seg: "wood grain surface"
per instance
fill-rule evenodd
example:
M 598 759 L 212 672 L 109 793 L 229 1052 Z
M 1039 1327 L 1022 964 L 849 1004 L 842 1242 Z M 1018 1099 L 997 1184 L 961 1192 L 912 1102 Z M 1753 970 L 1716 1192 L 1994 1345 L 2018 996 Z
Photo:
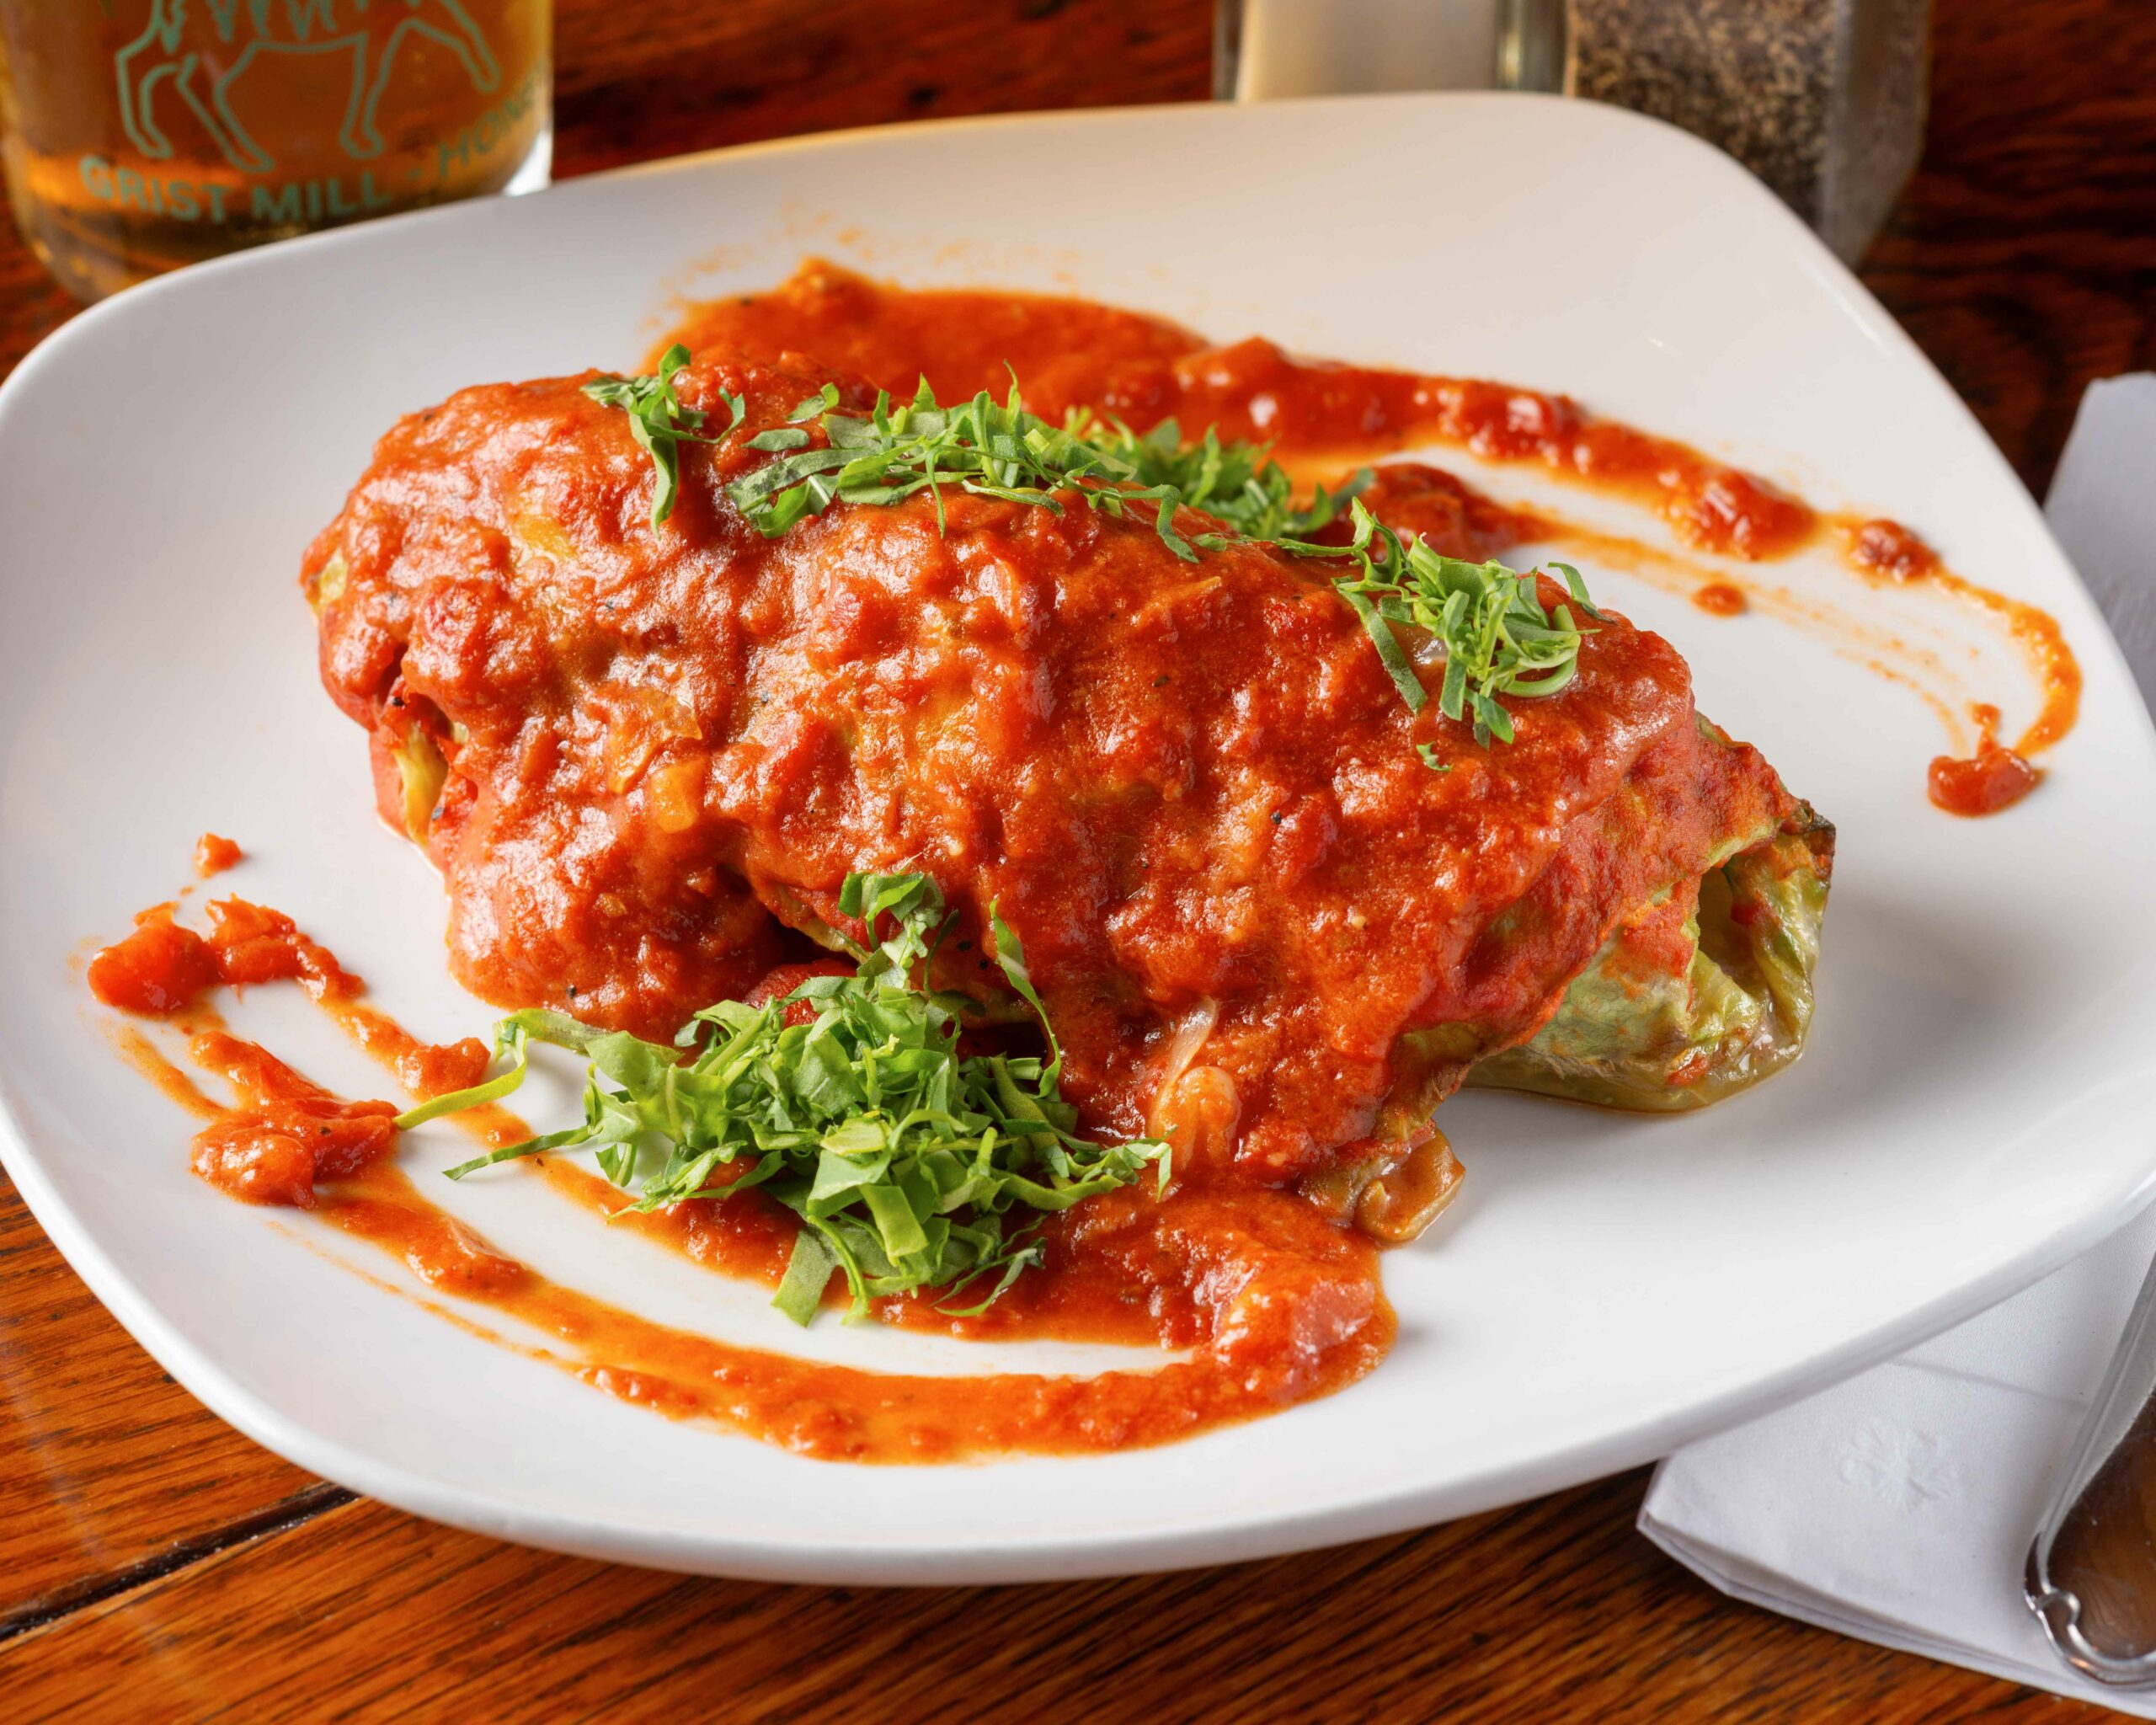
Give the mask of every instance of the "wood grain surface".
M 0 1636 L 61 1610 L 117 1578 L 161 1568 L 263 1523 L 318 1507 L 327 1487 L 228 1428 L 157 1367 L 103 1309 L 45 1239 L 12 1186 L 0 1175 Z
M 0 1715 L 23 1719 L 724 1717 L 743 1721 L 946 1716 L 985 1719 L 1667 1719 L 2059 1722 L 2100 1718 L 2097 1710 L 1817 1632 L 1728 1602 L 1659 1556 L 1632 1531 L 1642 1473 L 1422 1533 L 1225 1570 L 1056 1586 L 907 1593 L 793 1588 L 684 1578 L 533 1553 L 427 1525 L 310 1478 L 232 1433 L 164 1376 L 92 1299 L 0 1182 Z M 2156 6 L 2142 0 L 1938 0 L 1934 115 L 1924 167 L 1862 272 L 2040 492 L 2089 379 L 2156 362 Z M 771 136 L 951 113 L 1201 99 L 1207 87 L 1210 0 L 1014 0 L 960 8 L 921 0 L 746 0 L 683 8 L 650 0 L 559 0 L 558 172 L 566 174 Z M 75 309 L 11 235 L 0 241 L 0 371 Z

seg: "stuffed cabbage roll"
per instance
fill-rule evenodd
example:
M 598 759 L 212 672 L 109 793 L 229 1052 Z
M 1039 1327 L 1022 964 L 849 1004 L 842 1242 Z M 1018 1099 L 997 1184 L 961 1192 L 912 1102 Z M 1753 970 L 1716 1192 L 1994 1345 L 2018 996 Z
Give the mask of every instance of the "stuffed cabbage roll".
M 1180 1178 L 1289 1186 L 1396 1236 L 1425 1220 L 1445 1184 L 1406 1181 L 1437 1103 L 1468 1078 L 1631 1108 L 1694 1106 L 1774 1071 L 1801 1045 L 1827 877 L 1828 834 L 1756 751 L 1697 718 L 1686 665 L 1664 639 L 1602 611 L 1561 689 L 1503 702 L 1509 740 L 1404 699 L 1377 636 L 1322 563 L 1260 542 L 1206 540 L 1220 524 L 1184 509 L 1167 533 L 1150 513 L 934 489 L 810 512 L 774 534 L 744 514 L 739 489 L 774 460 L 823 447 L 814 401 L 870 415 L 873 388 L 803 357 L 712 350 L 675 378 L 685 424 L 741 432 L 673 448 L 680 492 L 656 525 L 650 430 L 573 377 L 470 389 L 398 425 L 305 563 L 328 690 L 373 739 L 382 813 L 424 846 L 446 880 L 451 967 L 479 995 L 663 1038 L 714 998 L 739 996 L 809 941 L 860 939 L 838 903 L 849 873 L 931 875 L 955 915 L 931 980 L 972 995 L 985 1017 L 1026 1017 L 985 954 L 996 918 L 1017 937 L 1063 1049 L 1065 1092 L 1097 1135 L 1171 1136 Z M 1407 631 L 1396 643 L 1434 690 L 1447 672 Z

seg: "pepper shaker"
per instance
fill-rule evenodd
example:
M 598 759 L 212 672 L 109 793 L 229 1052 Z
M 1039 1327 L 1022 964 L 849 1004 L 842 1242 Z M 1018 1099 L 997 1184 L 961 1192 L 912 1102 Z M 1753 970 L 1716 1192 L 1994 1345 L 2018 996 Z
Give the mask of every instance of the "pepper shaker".
M 1774 190 L 1844 261 L 1854 263 L 1876 235 L 1920 157 L 1929 95 L 1929 0 L 1503 0 L 1498 77 L 1515 88 L 1562 88 L 1566 93 L 1620 105 L 1670 121 L 1721 147 Z

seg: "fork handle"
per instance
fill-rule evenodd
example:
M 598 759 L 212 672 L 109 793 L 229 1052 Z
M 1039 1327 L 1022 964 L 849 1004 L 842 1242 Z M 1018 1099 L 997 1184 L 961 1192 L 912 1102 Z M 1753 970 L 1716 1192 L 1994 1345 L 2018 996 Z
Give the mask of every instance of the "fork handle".
M 2151 1263 L 2097 1398 L 2027 1553 L 2024 1595 L 2061 1659 L 2095 1681 L 2121 1687 L 2156 1687 L 2156 1263 Z

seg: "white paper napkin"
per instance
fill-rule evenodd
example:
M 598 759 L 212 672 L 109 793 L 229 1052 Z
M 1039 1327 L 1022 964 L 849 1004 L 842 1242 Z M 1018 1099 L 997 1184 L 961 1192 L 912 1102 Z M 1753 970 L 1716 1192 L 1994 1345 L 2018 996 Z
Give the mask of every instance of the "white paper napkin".
M 2139 373 L 2094 383 L 2085 393 L 2052 487 L 2046 513 L 2053 532 L 2104 611 L 2134 671 L 2144 698 L 2156 713 L 2156 374 Z
M 2156 1693 L 2115 1690 L 2083 1680 L 2057 1661 L 2021 1599 L 2020 1578 L 2029 1541 L 2094 1397 L 2156 1247 L 2156 1212 L 2150 1212 L 2036 1287 L 1908 1354 L 1785 1411 L 1678 1451 L 1659 1466 L 1640 1513 L 1641 1530 L 1677 1559 L 1731 1595 L 1843 1632 L 2156 1719 Z M 2085 394 L 2047 506 L 2052 526 L 2116 632 L 2153 710 L 2156 702 L 2156 374 L 2097 382 Z

